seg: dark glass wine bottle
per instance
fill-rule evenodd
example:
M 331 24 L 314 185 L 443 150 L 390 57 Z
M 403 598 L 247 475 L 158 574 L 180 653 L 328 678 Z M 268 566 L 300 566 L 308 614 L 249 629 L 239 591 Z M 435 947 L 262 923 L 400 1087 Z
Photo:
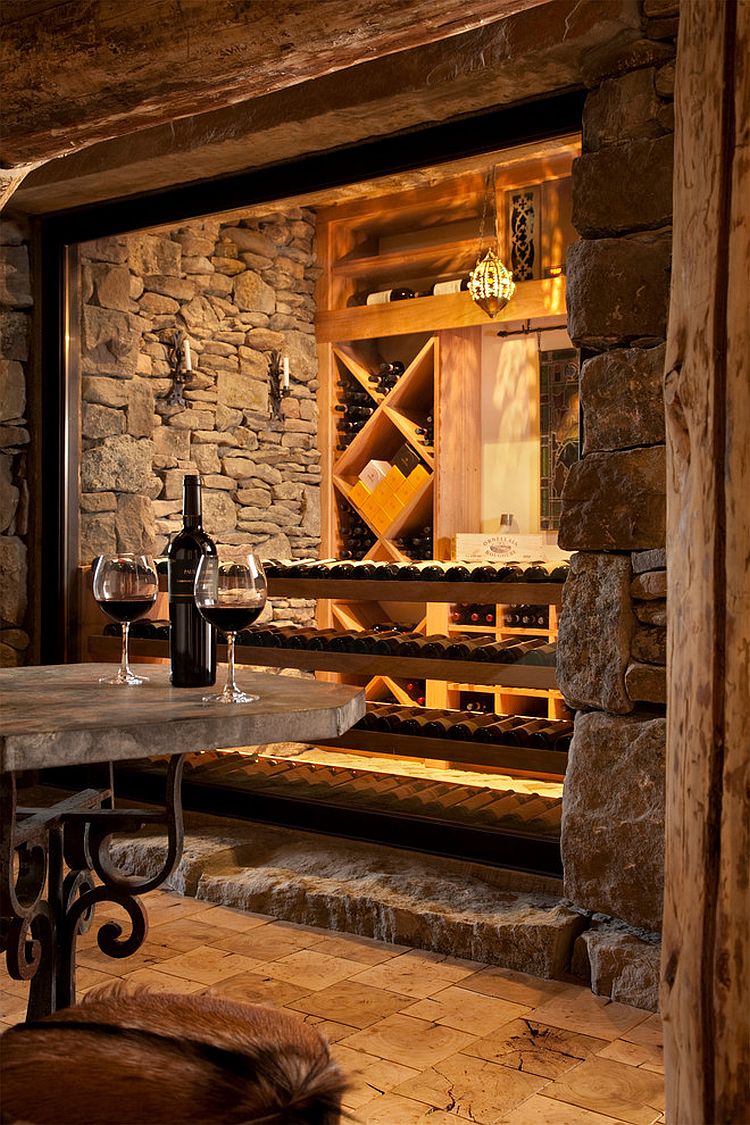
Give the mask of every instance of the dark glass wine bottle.
M 168 548 L 168 565 L 171 684 L 177 687 L 200 687 L 212 685 L 216 678 L 216 629 L 201 616 L 194 599 L 194 580 L 200 558 L 204 555 L 216 555 L 216 547 L 202 527 L 200 476 L 186 474 L 183 484 L 183 528 L 173 539 Z

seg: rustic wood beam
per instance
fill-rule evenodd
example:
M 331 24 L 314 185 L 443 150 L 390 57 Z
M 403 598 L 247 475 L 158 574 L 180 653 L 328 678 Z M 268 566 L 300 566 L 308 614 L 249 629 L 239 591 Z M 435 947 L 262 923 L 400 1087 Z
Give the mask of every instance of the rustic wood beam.
M 750 227 L 746 205 L 750 194 L 750 4 L 745 0 L 693 0 L 681 7 L 677 65 L 674 218 L 674 260 L 666 373 L 668 453 L 669 643 L 666 858 L 662 1002 L 665 1030 L 667 1120 L 676 1123 L 734 1123 L 750 1121 L 750 867 L 750 763 L 747 728 L 750 703 L 750 319 L 749 315 Z
M 7 167 L 60 156 L 99 140 L 242 101 L 378 57 L 457 34 L 543 2 L 535 0 L 435 0 L 313 0 L 173 0 L 52 0 L 45 2 L 6 0 L 0 11 L 0 68 L 4 113 L 1 161 Z

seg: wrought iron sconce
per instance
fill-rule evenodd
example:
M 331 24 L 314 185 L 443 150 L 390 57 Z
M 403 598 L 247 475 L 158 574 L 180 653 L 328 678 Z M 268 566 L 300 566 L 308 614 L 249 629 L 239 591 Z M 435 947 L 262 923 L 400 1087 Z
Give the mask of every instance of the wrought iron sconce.
M 273 421 L 282 422 L 281 404 L 282 399 L 290 394 L 289 379 L 289 359 L 286 355 L 282 357 L 281 353 L 275 350 L 268 355 L 268 366 L 271 406 L 271 414 Z
M 187 408 L 188 404 L 184 397 L 184 389 L 192 373 L 192 362 L 189 337 L 182 329 L 177 329 L 167 344 L 168 361 L 174 380 L 173 387 L 166 401 L 169 406 L 179 406 Z

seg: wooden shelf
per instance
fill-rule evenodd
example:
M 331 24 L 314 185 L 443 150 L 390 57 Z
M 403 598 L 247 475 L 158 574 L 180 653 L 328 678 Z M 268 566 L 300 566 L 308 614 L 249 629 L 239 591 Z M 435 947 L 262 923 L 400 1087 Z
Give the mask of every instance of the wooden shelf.
M 330 268 L 335 276 L 350 278 L 366 278 L 373 281 L 408 275 L 414 278 L 422 276 L 438 277 L 445 275 L 455 276 L 472 269 L 477 259 L 478 238 L 474 236 L 447 242 L 440 242 L 420 247 L 411 247 L 406 250 L 395 250 L 366 254 L 353 253 L 334 262 Z
M 413 735 L 404 735 L 351 728 L 345 735 L 316 744 L 353 750 L 362 750 L 383 755 L 404 756 L 490 767 L 494 769 L 506 769 L 510 773 L 558 780 L 565 775 L 568 753 L 561 751 L 446 739 L 436 739 Z
M 503 605 L 536 604 L 561 605 L 563 583 L 474 582 L 414 581 L 318 578 L 269 578 L 269 596 L 340 600 L 344 601 L 437 602 L 454 604 L 461 601 Z
M 257 647 L 237 644 L 236 649 L 237 663 L 278 667 L 298 668 L 303 670 L 340 671 L 345 667 L 347 674 L 367 676 L 384 675 L 393 678 L 460 680 L 464 677 L 477 684 L 542 689 L 555 688 L 555 669 L 551 667 L 481 663 L 379 655 Z M 120 654 L 120 638 L 95 635 L 89 639 L 89 655 L 94 659 L 108 660 Z M 131 657 L 169 657 L 169 646 L 167 641 L 131 638 Z M 219 657 L 226 655 L 226 646 L 218 645 Z
M 506 321 L 565 315 L 565 277 L 519 283 L 512 302 L 491 321 L 466 292 L 418 298 L 386 304 L 319 311 L 315 321 L 317 340 L 322 344 L 350 340 L 363 340 L 407 334 L 498 324 Z

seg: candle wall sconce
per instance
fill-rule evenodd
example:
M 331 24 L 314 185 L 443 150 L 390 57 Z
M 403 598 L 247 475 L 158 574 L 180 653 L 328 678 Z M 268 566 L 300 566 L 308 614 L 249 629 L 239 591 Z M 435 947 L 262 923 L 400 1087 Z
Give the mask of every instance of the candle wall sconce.
M 174 380 L 172 389 L 166 400 L 168 406 L 180 406 L 186 408 L 188 404 L 184 397 L 184 389 L 192 373 L 192 362 L 189 337 L 182 329 L 177 329 L 167 344 L 167 358 Z
M 282 422 L 281 404 L 283 398 L 288 396 L 290 392 L 289 383 L 289 356 L 282 356 L 280 352 L 273 350 L 268 357 L 268 366 L 272 419 L 278 422 Z

